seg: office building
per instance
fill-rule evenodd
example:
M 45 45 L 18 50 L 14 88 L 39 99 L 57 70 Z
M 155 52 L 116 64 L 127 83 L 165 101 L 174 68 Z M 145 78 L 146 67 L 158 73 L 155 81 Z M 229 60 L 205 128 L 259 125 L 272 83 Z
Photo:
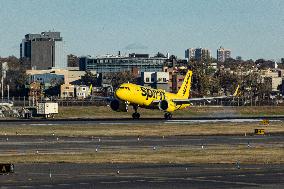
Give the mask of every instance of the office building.
M 62 84 L 60 87 L 60 97 L 63 98 L 71 98 L 75 97 L 75 86 L 71 84 Z
M 231 50 L 227 49 L 222 48 L 224 47 L 219 47 L 221 48 L 217 49 L 217 61 L 220 62 L 225 62 L 226 59 L 231 58 Z
M 185 52 L 185 58 L 190 59 L 196 58 L 195 57 L 195 49 L 193 48 L 188 48 L 190 49 L 186 49 Z
M 162 89 L 166 91 L 169 91 L 169 84 L 168 86 L 169 78 L 169 73 L 167 72 L 141 72 L 141 85 L 157 89 Z
M 79 58 L 79 69 L 82 71 L 96 71 L 96 73 L 109 73 L 116 72 L 131 71 L 134 69 L 138 69 L 139 72 L 157 72 L 162 71 L 164 62 L 166 61 L 166 58 L 162 58 L 150 57 L 149 54 L 138 54 L 132 53 L 134 54 L 129 54 L 129 56 L 121 56 L 120 54 L 115 56 L 113 55 L 109 55 L 97 57 L 84 56 Z
M 207 60 L 211 58 L 211 51 L 209 49 L 205 48 L 190 48 L 186 50 L 185 51 L 185 58 L 190 59 L 188 60 L 192 59 L 199 60 L 197 61 L 203 60 Z
M 26 34 L 20 45 L 20 58 L 27 60 L 31 69 L 38 70 L 44 70 L 52 68 L 63 68 L 67 67 L 67 58 L 66 54 L 64 50 L 63 38 L 60 36 L 60 32 L 43 32 L 40 34 Z

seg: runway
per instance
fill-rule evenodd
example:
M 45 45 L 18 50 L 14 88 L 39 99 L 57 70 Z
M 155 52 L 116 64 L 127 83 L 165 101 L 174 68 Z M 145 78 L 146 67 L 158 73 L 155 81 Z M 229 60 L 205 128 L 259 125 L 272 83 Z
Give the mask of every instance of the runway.
M 139 189 L 158 188 L 218 188 L 284 188 L 284 165 L 242 165 L 238 168 L 233 164 L 182 164 L 178 165 L 164 164 L 76 164 L 63 163 L 59 164 L 19 164 L 15 166 L 16 172 L 10 175 L 0 175 L 1 189 L 20 188 L 56 188 L 60 189 L 81 188 L 135 188 Z
M 284 115 L 282 116 L 208 116 L 188 117 L 184 117 L 174 118 L 170 120 L 166 120 L 162 118 L 141 118 L 137 120 L 130 118 L 79 118 L 45 119 L 41 118 L 25 119 L 0 119 L 0 126 L 10 124 L 12 125 L 16 123 L 25 124 L 43 125 L 44 124 L 58 124 L 62 125 L 71 124 L 76 124 L 81 123 L 86 124 L 90 123 L 91 124 L 126 124 L 124 123 L 131 124 L 153 124 L 176 123 L 204 123 L 209 122 L 207 123 L 226 122 L 259 122 L 263 120 L 278 121 L 284 121 Z
M 154 147 L 161 148 L 168 148 L 197 149 L 201 147 L 224 145 L 236 146 L 241 145 L 245 146 L 249 143 L 251 146 L 255 144 L 267 147 L 275 143 L 284 144 L 283 132 L 269 133 L 265 136 L 261 136 L 253 135 L 253 129 L 250 130 L 250 133 L 239 135 L 226 134 L 202 135 L 203 132 L 199 132 L 200 134 L 191 135 L 192 131 L 190 123 L 194 125 L 199 122 L 202 123 L 208 121 L 216 122 L 218 120 L 188 119 L 175 119 L 171 120 L 155 119 L 154 120 L 146 119 L 135 120 L 129 119 L 85 119 L 85 121 L 80 121 L 76 119 L 54 120 L 44 120 L 9 120 L 0 122 L 0 127 L 11 130 L 13 134 L 10 136 L 3 133 L 0 137 L 0 154 L 6 155 L 34 153 L 45 154 L 68 153 L 92 153 L 96 150 L 108 151 L 115 150 L 117 151 L 121 149 L 126 150 L 138 150 L 149 149 Z M 189 124 L 187 128 L 189 131 L 187 135 L 183 133 L 179 133 L 180 135 L 167 134 L 166 136 L 159 135 L 155 136 L 140 136 L 132 134 L 128 136 L 121 132 L 121 135 L 111 136 L 111 132 L 106 136 L 104 130 L 98 135 L 96 131 L 102 128 L 107 129 L 113 129 L 113 132 L 121 131 L 120 125 L 128 124 L 130 130 L 132 125 L 146 123 L 145 125 L 155 126 L 157 123 L 165 125 L 164 129 L 168 129 L 167 124 L 181 125 Z M 60 131 L 60 127 L 65 126 L 66 133 L 68 133 L 69 124 L 75 127 L 83 126 L 93 132 L 90 136 L 90 132 L 85 135 L 80 134 L 76 136 L 57 135 Z M 41 126 L 43 134 L 36 133 L 24 135 L 20 132 L 18 134 L 19 129 L 31 128 Z M 219 118 L 220 121 L 229 122 L 229 121 L 244 122 L 255 122 L 259 123 L 261 120 L 249 118 L 247 119 L 223 119 Z M 115 125 L 115 127 L 107 127 L 109 125 Z M 107 125 L 106 127 L 100 127 L 100 125 Z M 282 122 L 275 119 L 274 122 Z M 157 130 L 159 134 L 161 130 Z M 203 129 L 201 124 L 200 129 Z M 138 126 L 137 130 L 141 129 Z
M 228 145 L 232 147 L 241 146 L 246 147 L 249 143 L 250 147 L 258 146 L 267 147 L 279 144 L 283 147 L 284 141 L 284 135 L 278 134 L 267 136 L 239 136 L 229 135 L 221 136 L 223 135 L 215 136 L 180 136 L 152 137 L 143 137 L 139 136 L 139 141 L 138 137 L 128 136 L 122 136 L 108 137 L 104 136 L 88 137 L 72 137 L 50 136 L 4 136 L 0 137 L 0 151 L 1 155 L 14 155 L 37 154 L 52 154 L 75 153 L 95 153 L 97 149 L 98 152 L 108 151 L 113 151 L 113 152 L 137 150 L 152 149 L 154 146 L 157 149 L 174 149 L 178 148 L 183 149 L 201 149 L 201 147 L 206 148 L 213 148 L 219 145 Z
M 82 163 L 47 163 L 25 164 L 19 163 L 15 164 L 15 173 L 8 175 L 0 175 L 1 189 L 18 188 L 57 188 L 61 189 L 74 188 L 164 188 L 251 188 L 280 188 L 284 187 L 284 164 L 243 164 L 238 162 L 230 164 L 177 164 L 169 163 L 165 164 L 117 163 L 90 164 Z M 122 136 L 110 137 L 67 137 L 47 136 L 2 136 L 0 142 L 1 147 L 0 151 L 1 155 L 23 155 L 32 153 L 40 155 L 49 154 L 90 153 L 99 153 L 105 151 L 112 151 L 116 153 L 122 150 L 136 150 L 148 148 L 151 149 L 155 146 L 157 151 L 164 148 L 208 149 L 213 148 L 219 145 L 240 146 L 246 146 L 249 144 L 251 149 L 257 146 L 267 147 L 277 145 L 283 148 L 284 138 L 281 134 L 268 136 L 236 136 L 232 135 L 222 136 L 180 136 L 158 137 L 139 137 L 126 137 Z M 9 138 L 8 142 L 5 138 Z
M 259 164 L 251 164 L 234 161 L 230 163 L 179 163 L 173 163 L 169 161 L 165 163 L 106 163 L 62 163 L 19 163 L 15 163 L 15 173 L 7 175 L 0 175 L 0 189 L 23 188 L 57 188 L 61 189 L 78 188 L 139 188 L 143 189 L 154 188 L 168 189 L 173 188 L 284 188 L 284 164 L 273 164 L 272 162 Z M 238 134 L 196 135 L 144 136 L 114 136 L 96 135 L 62 136 L 55 133 L 49 132 L 49 128 L 59 128 L 64 124 L 68 129 L 68 125 L 87 125 L 94 129 L 98 129 L 97 125 L 136 124 L 145 123 L 149 125 L 163 124 L 166 128 L 169 123 L 177 125 L 181 123 L 195 125 L 203 121 L 214 122 L 218 121 L 231 122 L 258 122 L 262 120 L 259 116 L 251 118 L 211 119 L 175 119 L 171 120 L 155 119 L 143 119 L 139 120 L 125 119 L 86 119 L 82 121 L 76 119 L 54 120 L 14 120 L 0 123 L 0 127 L 12 129 L 14 135 L 0 135 L 0 151 L 1 157 L 27 156 L 33 157 L 51 155 L 94 154 L 94 158 L 103 153 L 111 154 L 126 153 L 134 154 L 141 151 L 146 151 L 151 154 L 156 152 L 180 150 L 203 151 L 217 150 L 225 146 L 229 149 L 267 149 L 272 148 L 283 149 L 284 145 L 283 131 L 260 136 L 251 134 L 243 135 Z M 49 134 L 39 134 L 27 135 L 15 134 L 15 127 L 24 129 L 42 126 L 48 129 Z M 283 121 L 279 118 L 274 118 L 274 122 Z

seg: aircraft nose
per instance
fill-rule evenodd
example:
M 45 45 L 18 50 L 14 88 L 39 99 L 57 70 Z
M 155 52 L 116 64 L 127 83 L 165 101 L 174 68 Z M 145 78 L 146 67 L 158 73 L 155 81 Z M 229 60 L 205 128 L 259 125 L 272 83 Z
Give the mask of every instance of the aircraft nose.
M 117 89 L 115 92 L 115 96 L 118 98 L 121 98 L 122 96 L 123 91 L 121 89 Z

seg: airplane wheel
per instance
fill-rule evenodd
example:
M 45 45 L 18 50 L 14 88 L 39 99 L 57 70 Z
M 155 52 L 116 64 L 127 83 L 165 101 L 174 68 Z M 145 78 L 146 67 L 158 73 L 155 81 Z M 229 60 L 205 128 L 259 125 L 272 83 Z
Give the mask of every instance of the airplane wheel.
M 168 112 L 164 114 L 165 119 L 168 119 L 166 120 L 171 119 L 172 119 L 172 114 Z
M 138 113 L 133 113 L 132 115 L 133 119 L 139 119 L 140 118 L 140 114 Z
M 140 118 L 140 114 L 138 113 L 136 113 L 137 120 L 138 119 Z

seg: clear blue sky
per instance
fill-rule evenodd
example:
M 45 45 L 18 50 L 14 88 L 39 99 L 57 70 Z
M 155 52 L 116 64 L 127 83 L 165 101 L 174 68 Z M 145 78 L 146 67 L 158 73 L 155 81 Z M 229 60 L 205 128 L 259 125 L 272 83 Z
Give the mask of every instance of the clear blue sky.
M 232 50 L 233 57 L 240 55 L 245 59 L 254 59 L 261 58 L 277 60 L 284 56 L 284 0 L 159 0 L 35 0 L 0 0 L 0 31 L 1 35 L 0 42 L 0 57 L 12 55 L 19 57 L 19 44 L 26 33 L 38 33 L 51 30 L 60 31 L 65 41 L 66 52 L 78 55 L 90 55 L 113 54 L 120 51 L 124 53 L 135 52 L 154 54 L 158 52 L 174 54 L 181 58 L 184 58 L 184 49 L 192 47 L 202 47 L 211 49 L 214 57 L 216 54 L 216 49 L 221 45 Z

